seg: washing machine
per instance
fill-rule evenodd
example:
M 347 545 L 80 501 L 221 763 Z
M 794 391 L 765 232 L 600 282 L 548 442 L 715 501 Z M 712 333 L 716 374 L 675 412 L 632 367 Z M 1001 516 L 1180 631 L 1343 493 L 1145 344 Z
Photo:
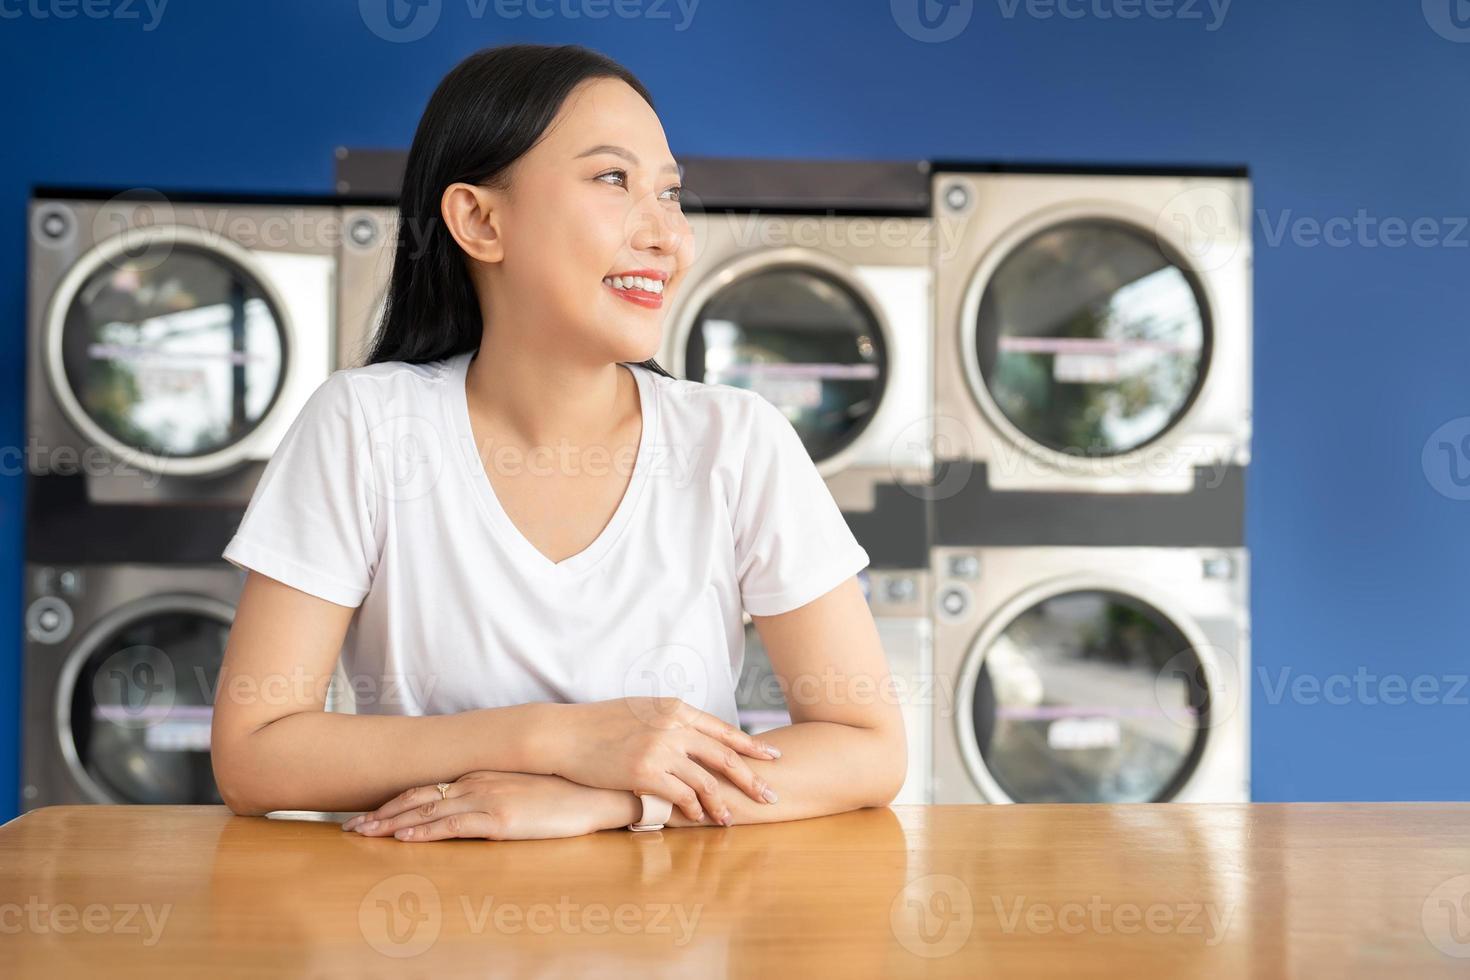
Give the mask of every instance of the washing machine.
M 21 809 L 64 803 L 133 804 L 221 804 L 210 761 L 210 730 L 218 676 L 245 573 L 224 561 L 196 564 L 26 564 L 23 783 Z M 351 692 L 339 665 L 329 690 L 328 710 L 352 712 Z
M 1240 167 L 1166 172 L 1125 171 L 1067 172 L 935 162 L 932 179 L 934 208 L 936 457 L 942 461 L 962 461 L 988 490 L 1090 493 L 1192 493 L 1206 480 L 1224 481 L 1249 462 L 1252 418 L 1252 260 L 1250 179 Z
M 692 158 L 683 163 L 684 209 L 695 240 L 695 259 L 666 316 L 659 362 L 676 377 L 753 389 L 775 404 L 792 422 L 843 511 L 871 511 L 875 505 L 875 486 L 910 480 L 926 483 L 932 471 L 932 219 L 929 213 L 927 165 L 914 162 L 777 161 Z
M 212 777 L 209 747 L 215 685 L 244 575 L 237 569 L 215 565 L 26 565 L 24 810 L 55 803 L 222 803 Z
M 1248 567 L 1245 549 L 935 547 L 933 560 L 935 673 L 946 692 L 933 718 L 934 803 L 1189 802 L 1245 802 L 1250 800 Z
M 306 399 L 336 366 L 336 268 L 340 237 L 339 208 L 329 203 L 286 200 L 219 200 L 200 195 L 175 199 L 149 192 L 104 193 L 41 190 L 30 201 L 28 296 L 28 435 L 37 448 L 35 472 L 80 477 L 92 501 L 118 503 L 201 501 L 230 505 L 247 504 L 265 463 Z
M 339 274 L 338 324 L 338 364 L 342 367 L 355 367 L 364 365 L 382 316 L 394 259 L 398 213 L 396 207 L 358 204 L 344 206 L 342 220 L 343 236 L 338 260 Z
M 927 614 L 930 600 L 928 570 L 903 571 L 865 569 L 858 574 L 885 651 L 893 683 L 888 695 L 900 700 L 908 742 L 908 766 L 906 782 L 894 803 L 929 803 L 931 798 L 932 747 L 931 738 L 935 690 L 931 617 Z M 756 629 L 746 613 L 744 657 L 736 687 L 739 726 L 750 735 L 792 724 L 784 694 Z

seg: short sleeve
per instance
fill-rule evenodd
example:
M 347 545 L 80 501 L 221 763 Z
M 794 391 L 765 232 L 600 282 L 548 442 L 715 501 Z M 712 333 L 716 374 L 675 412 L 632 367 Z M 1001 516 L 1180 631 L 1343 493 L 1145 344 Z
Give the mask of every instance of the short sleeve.
M 859 544 L 790 420 L 762 396 L 755 395 L 740 483 L 732 517 L 739 584 L 744 607 L 752 615 L 769 616 L 787 612 L 820 597 L 866 567 L 870 557 Z
M 346 373 L 338 370 L 316 388 L 282 438 L 263 471 L 237 531 L 222 553 L 235 566 L 254 570 L 300 590 L 344 606 L 359 606 L 369 589 L 378 554 L 374 529 L 376 498 L 365 417 Z

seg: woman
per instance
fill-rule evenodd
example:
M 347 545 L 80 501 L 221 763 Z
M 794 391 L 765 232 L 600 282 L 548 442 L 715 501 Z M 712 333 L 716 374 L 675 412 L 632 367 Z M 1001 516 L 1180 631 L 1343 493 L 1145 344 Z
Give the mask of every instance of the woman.
M 274 454 L 224 558 L 249 571 L 222 667 L 211 740 L 217 786 L 236 814 L 281 810 L 370 811 L 343 824 L 361 834 L 412 840 L 570 836 L 635 824 L 661 799 L 673 803 L 670 827 L 780 821 L 888 804 L 905 780 L 905 737 L 882 649 L 856 574 L 868 563 L 787 418 L 755 392 L 674 379 L 654 362 L 664 315 L 692 260 L 693 241 L 679 201 L 678 171 L 646 89 L 624 68 L 583 47 L 516 45 L 478 51 L 445 76 L 424 111 L 406 163 L 396 252 L 384 315 L 365 366 L 338 370 L 315 391 Z M 793 724 L 752 739 L 738 729 L 733 692 L 743 654 L 742 609 L 750 612 L 786 694 Z M 357 701 L 356 715 L 323 710 L 338 654 Z

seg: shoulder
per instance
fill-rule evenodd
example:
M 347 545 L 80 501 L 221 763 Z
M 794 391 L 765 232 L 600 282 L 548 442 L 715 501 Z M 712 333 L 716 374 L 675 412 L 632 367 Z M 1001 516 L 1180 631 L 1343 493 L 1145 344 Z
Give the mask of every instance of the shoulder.
M 658 398 L 665 441 L 692 439 L 715 439 L 719 448 L 744 447 L 752 437 L 758 437 L 775 420 L 784 421 L 784 416 L 765 398 L 754 391 L 725 384 L 701 382 L 667 377 L 642 369 L 647 373 Z
M 391 361 L 335 370 L 321 384 L 311 398 L 324 410 L 348 412 L 370 422 L 393 416 L 413 413 L 441 395 L 452 373 L 455 356 L 422 363 Z

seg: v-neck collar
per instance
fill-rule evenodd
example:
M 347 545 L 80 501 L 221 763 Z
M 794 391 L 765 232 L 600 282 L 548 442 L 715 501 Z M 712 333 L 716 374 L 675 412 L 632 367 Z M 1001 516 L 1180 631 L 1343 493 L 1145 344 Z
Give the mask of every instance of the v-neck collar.
M 497 536 L 514 555 L 521 567 L 538 574 L 556 577 L 572 576 L 590 569 L 608 552 L 632 517 L 647 481 L 653 448 L 657 444 L 658 410 L 655 387 L 646 368 L 636 363 L 622 364 L 634 375 L 638 388 L 642 426 L 638 449 L 628 486 L 613 515 L 596 539 L 580 552 L 555 563 L 531 543 L 512 522 L 495 493 L 481 457 L 470 420 L 466 388 L 468 366 L 475 352 L 467 351 L 451 357 L 448 363 L 445 409 L 450 417 L 448 421 L 463 451 L 457 453 L 484 514 Z

